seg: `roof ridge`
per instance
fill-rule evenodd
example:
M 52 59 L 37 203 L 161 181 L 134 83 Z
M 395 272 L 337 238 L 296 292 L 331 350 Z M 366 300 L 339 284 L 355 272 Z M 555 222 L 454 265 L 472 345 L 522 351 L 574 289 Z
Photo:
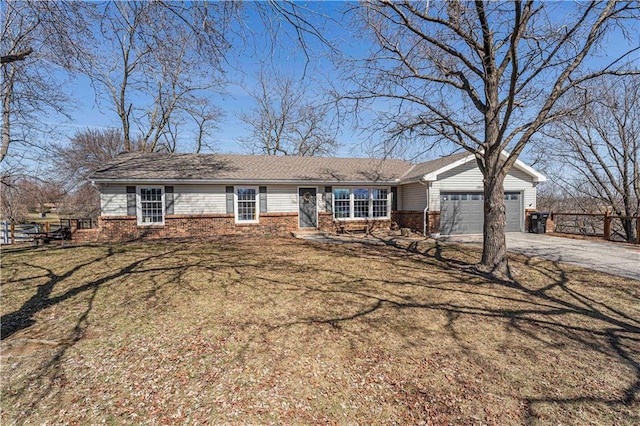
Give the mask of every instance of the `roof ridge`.
M 306 159 L 312 160 L 314 159 L 359 161 L 362 160 L 381 162 L 389 161 L 406 163 L 408 165 L 414 165 L 409 161 L 399 158 L 373 157 L 350 157 L 340 156 L 336 157 L 328 156 L 308 156 L 286 155 L 247 154 L 237 153 L 196 153 L 174 152 L 162 152 L 156 151 L 152 152 L 136 151 L 120 152 L 117 156 L 136 155 L 154 155 L 171 157 L 172 156 L 182 156 L 209 157 L 213 156 L 226 157 L 256 157 L 274 159 L 297 159 L 295 160 Z
M 405 177 L 415 168 L 416 168 L 419 163 L 418 164 L 414 163 L 410 163 L 411 165 L 411 166 L 406 172 L 402 174 L 399 178 L 400 181 L 404 180 Z

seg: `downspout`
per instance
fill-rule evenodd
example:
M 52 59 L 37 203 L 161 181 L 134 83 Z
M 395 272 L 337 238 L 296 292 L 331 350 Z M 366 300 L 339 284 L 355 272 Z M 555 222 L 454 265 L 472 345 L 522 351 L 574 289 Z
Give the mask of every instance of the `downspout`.
M 426 238 L 428 237 L 427 230 L 427 217 L 429 209 L 429 186 L 430 182 L 424 182 L 422 179 L 418 181 L 423 185 L 425 186 L 426 196 L 426 205 L 424 210 L 423 211 L 423 234 Z

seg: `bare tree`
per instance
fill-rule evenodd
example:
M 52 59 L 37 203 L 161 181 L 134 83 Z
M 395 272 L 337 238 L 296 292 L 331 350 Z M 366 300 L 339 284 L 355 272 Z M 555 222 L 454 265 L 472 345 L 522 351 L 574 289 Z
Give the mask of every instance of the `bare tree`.
M 51 157 L 53 169 L 50 174 L 53 180 L 61 183 L 67 195 L 60 207 L 61 213 L 83 216 L 97 216 L 100 209 L 98 190 L 89 183 L 88 176 L 124 151 L 125 147 L 124 137 L 120 129 L 95 129 L 87 128 L 76 132 L 67 143 L 54 144 L 51 151 L 56 153 Z M 134 139 L 131 143 L 131 150 L 141 150 L 142 142 Z
M 225 54 L 230 46 L 224 36 L 234 4 L 225 2 L 205 2 L 179 3 L 155 1 L 106 2 L 96 7 L 99 29 L 88 49 L 89 65 L 79 70 L 90 77 L 96 89 L 99 104 L 105 103 L 116 113 L 121 123 L 126 151 L 132 150 L 132 142 L 138 135 L 146 152 L 162 149 L 175 150 L 179 125 L 193 118 L 204 136 L 206 128 L 221 114 L 212 104 L 211 97 L 223 89 L 225 81 L 223 70 Z
M 12 222 L 20 222 L 26 220 L 28 212 L 27 207 L 27 203 L 24 199 L 24 193 L 22 190 L 20 180 L 12 176 L 5 176 L 0 187 L 0 215 L 3 220 L 8 220 Z
M 78 39 L 82 38 L 86 27 L 84 23 L 84 5 L 79 3 L 57 2 L 8 1 L 0 3 L 1 26 L 0 43 L 2 82 L 2 144 L 0 148 L 0 162 L 3 162 L 9 153 L 10 147 L 31 149 L 40 147 L 36 133 L 48 130 L 48 126 L 41 120 L 51 112 L 62 113 L 67 105 L 67 98 L 60 84 L 61 69 L 70 69 L 71 63 L 79 58 Z
M 28 219 L 28 213 L 39 213 L 48 211 L 50 205 L 57 205 L 65 196 L 63 188 L 57 183 L 46 180 L 39 180 L 32 177 L 12 177 L 4 181 L 0 188 L 0 215 L 4 218 L 14 222 L 24 221 Z
M 124 136 L 119 129 L 97 129 L 87 128 L 76 132 L 70 139 L 68 143 L 60 143 L 53 146 L 52 151 L 56 153 L 52 158 L 54 171 L 59 180 L 66 183 L 69 190 L 87 182 L 88 176 L 125 150 Z M 141 142 L 133 141 L 132 145 L 133 151 L 140 146 Z
M 551 146 L 542 147 L 549 158 L 563 165 L 561 173 L 554 174 L 554 180 L 565 185 L 572 195 L 589 198 L 609 207 L 619 216 L 637 216 L 640 212 L 640 78 L 603 79 L 593 81 L 577 89 L 568 101 L 575 106 L 575 112 L 554 123 L 545 133 Z M 635 240 L 633 220 L 623 218 L 622 222 L 626 240 L 631 241 Z
M 336 151 L 337 145 L 329 118 L 329 109 L 327 104 L 323 104 L 316 98 L 312 97 L 306 85 L 301 82 L 295 83 L 292 78 L 268 74 L 263 70 L 259 77 L 258 88 L 249 92 L 255 103 L 254 107 L 247 112 L 240 114 L 239 118 L 247 125 L 251 131 L 250 136 L 239 141 L 251 152 L 258 152 L 270 155 L 287 155 L 308 156 L 327 155 Z
M 351 89 L 346 98 L 359 102 L 370 101 L 384 102 L 383 128 L 391 139 L 412 143 L 439 141 L 461 147 L 474 154 L 484 177 L 484 234 L 481 270 L 500 276 L 509 276 L 505 238 L 504 179 L 532 136 L 548 123 L 567 114 L 556 102 L 572 89 L 597 76 L 627 74 L 630 61 L 628 50 L 607 64 L 587 61 L 602 47 L 609 35 L 621 36 L 638 18 L 638 3 L 612 0 L 605 2 L 588 2 L 571 4 L 527 1 L 499 2 L 449 2 L 387 1 L 367 2 L 355 7 L 361 33 L 371 35 L 375 46 L 370 55 L 354 63 L 354 70 L 349 81 Z

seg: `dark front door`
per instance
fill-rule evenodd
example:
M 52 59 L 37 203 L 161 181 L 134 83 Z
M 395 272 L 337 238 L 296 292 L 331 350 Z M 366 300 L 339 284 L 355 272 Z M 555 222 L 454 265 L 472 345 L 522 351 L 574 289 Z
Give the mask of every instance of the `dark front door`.
M 316 188 L 299 188 L 299 228 L 317 228 L 317 215 L 316 192 Z

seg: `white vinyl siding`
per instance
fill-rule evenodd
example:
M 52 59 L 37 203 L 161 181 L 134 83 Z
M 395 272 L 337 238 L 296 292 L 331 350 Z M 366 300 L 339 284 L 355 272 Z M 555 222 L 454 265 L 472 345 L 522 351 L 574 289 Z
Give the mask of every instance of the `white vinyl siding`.
M 100 191 L 101 212 L 103 216 L 127 216 L 127 201 L 126 186 L 110 186 L 103 186 Z
M 225 186 L 221 185 L 174 185 L 174 214 L 179 215 L 216 214 L 226 214 L 226 201 Z
M 422 184 L 418 183 L 410 183 L 412 184 L 403 185 L 402 196 L 402 210 L 411 211 L 423 211 L 426 206 L 426 186 Z
M 534 186 L 529 188 L 524 189 L 524 206 L 525 210 L 528 209 L 536 209 L 537 207 L 536 202 L 537 194 L 537 190 Z
M 437 180 L 431 184 L 429 199 L 429 210 L 436 211 L 440 210 L 440 192 L 458 191 L 469 192 L 483 192 L 483 177 L 475 161 L 471 161 L 439 175 Z M 524 191 L 524 208 L 531 208 L 535 207 L 536 190 L 530 176 L 519 170 L 513 168 L 505 178 L 504 187 L 504 191 L 514 191 L 519 192 Z
M 267 186 L 267 211 L 271 213 L 285 213 L 298 212 L 297 187 L 295 186 L 281 185 Z

